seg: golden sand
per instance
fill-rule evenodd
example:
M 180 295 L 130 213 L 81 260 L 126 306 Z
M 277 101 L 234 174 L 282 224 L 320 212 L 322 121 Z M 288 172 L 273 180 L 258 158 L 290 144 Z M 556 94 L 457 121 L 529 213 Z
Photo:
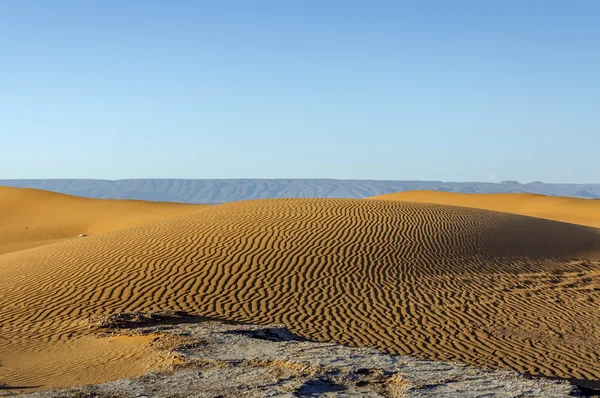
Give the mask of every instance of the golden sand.
M 91 334 L 85 325 L 86 317 L 129 311 L 182 310 L 206 316 L 253 323 L 285 323 L 295 332 L 316 340 L 379 348 L 391 352 L 444 360 L 459 360 L 478 365 L 511 368 L 528 374 L 596 380 L 600 377 L 600 229 L 573 224 L 588 211 L 569 203 L 562 216 L 559 207 L 553 207 L 553 217 L 569 223 L 468 207 L 392 200 L 294 199 L 255 200 L 212 206 L 195 206 L 109 201 L 110 206 L 90 205 L 87 213 L 80 198 L 22 190 L 9 189 L 12 202 L 0 198 L 3 234 L 13 246 L 21 235 L 31 248 L 0 254 L 0 360 L 11 351 L 46 352 L 50 347 L 71 345 Z M 0 367 L 0 380 L 6 383 L 53 385 L 59 362 L 43 361 L 36 367 Z M 88 357 L 88 379 L 82 373 L 81 382 L 99 381 L 94 369 L 109 359 L 97 359 Z M 518 208 L 519 196 L 503 195 L 504 209 Z M 33 239 L 22 232 L 22 220 L 40 229 Z M 119 363 L 137 364 L 136 354 L 126 361 L 111 361 L 115 370 Z M 20 206 L 19 194 L 32 200 L 31 206 Z M 20 209 L 19 218 L 9 207 L 11 202 Z M 55 214 L 73 214 L 70 220 Z M 90 233 L 85 238 L 73 237 L 80 233 Z
M 387 200 L 398 200 L 461 206 L 482 209 L 498 211 L 535 217 L 600 228 L 600 200 L 581 199 L 577 198 L 545 196 L 536 194 L 520 193 L 486 194 L 473 194 L 427 191 L 408 191 L 376 196 L 368 199 Z
M 8 385 L 24 392 L 39 389 L 48 389 L 105 382 L 127 377 L 134 377 L 147 372 L 169 366 L 167 359 L 151 346 L 157 337 L 153 335 L 144 336 L 108 336 L 103 338 L 89 337 L 74 338 L 65 343 L 46 343 L 37 341 L 30 345 L 16 344 L 4 348 L 0 351 L 2 362 L 1 375 L 4 382 L 9 381 Z
M 82 234 L 93 235 L 141 225 L 154 221 L 185 214 L 198 209 L 202 205 L 196 205 L 126 200 L 89 199 L 33 189 L 0 187 L 0 254 L 16 251 L 75 238 Z

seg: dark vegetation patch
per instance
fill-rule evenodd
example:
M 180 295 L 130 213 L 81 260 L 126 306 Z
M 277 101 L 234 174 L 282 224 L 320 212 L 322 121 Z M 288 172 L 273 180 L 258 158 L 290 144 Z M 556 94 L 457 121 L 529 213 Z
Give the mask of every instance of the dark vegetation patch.
M 100 317 L 90 318 L 91 327 L 95 329 L 106 330 L 129 329 L 152 326 L 169 324 L 171 325 L 189 323 L 197 323 L 212 320 L 210 318 L 193 315 L 183 311 L 166 311 L 164 312 L 123 312 Z
M 255 330 L 234 330 L 227 333 L 234 334 L 239 334 L 251 338 L 270 341 L 276 342 L 293 341 L 307 341 L 302 337 L 294 334 L 284 327 L 270 327 L 272 328 L 267 328 Z

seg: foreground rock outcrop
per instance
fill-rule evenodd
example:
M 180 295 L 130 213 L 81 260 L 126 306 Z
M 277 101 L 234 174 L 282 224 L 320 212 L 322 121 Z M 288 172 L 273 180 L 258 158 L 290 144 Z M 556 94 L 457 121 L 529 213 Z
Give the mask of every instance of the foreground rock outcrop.
M 526 378 L 514 372 L 479 369 L 459 363 L 446 363 L 385 354 L 373 349 L 348 347 L 337 344 L 311 342 L 298 337 L 281 325 L 266 326 L 231 324 L 187 318 L 184 313 L 168 315 L 121 314 L 98 322 L 97 326 L 111 334 L 131 326 L 125 333 L 161 335 L 163 339 L 179 342 L 168 352 L 176 357 L 178 363 L 172 371 L 148 374 L 134 379 L 124 379 L 104 384 L 22 395 L 39 398 L 78 397 L 170 397 L 299 397 L 320 396 L 365 397 L 560 397 L 584 395 L 565 381 Z M 13 395 L 7 388 L 3 393 Z

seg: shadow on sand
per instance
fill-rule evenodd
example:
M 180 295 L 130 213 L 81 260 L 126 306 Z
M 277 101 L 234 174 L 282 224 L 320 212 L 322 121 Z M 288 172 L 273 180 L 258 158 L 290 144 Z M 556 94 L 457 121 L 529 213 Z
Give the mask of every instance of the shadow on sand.
M 587 397 L 600 397 L 600 380 L 596 380 L 578 379 L 572 378 L 574 379 L 562 379 L 566 380 L 579 389 L 580 396 Z
M 35 389 L 36 389 L 42 386 L 40 385 L 18 386 L 14 386 L 5 384 L 4 385 L 1 381 L 0 384 L 0 391 L 7 390 L 16 390 Z
M 542 379 L 546 379 L 570 383 L 570 384 L 578 389 L 570 396 L 587 397 L 600 397 L 600 380 L 581 379 L 573 378 L 549 377 L 544 375 L 538 374 L 521 374 L 525 377 L 529 378 Z

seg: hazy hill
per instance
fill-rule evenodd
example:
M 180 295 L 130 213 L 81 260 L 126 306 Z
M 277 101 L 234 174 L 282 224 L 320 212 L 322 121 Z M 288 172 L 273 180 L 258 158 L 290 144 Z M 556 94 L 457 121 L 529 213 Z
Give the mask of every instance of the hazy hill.
M 434 190 L 447 192 L 486 193 L 524 192 L 558 196 L 567 196 L 589 198 L 600 198 L 600 184 L 549 184 L 538 182 L 523 184 L 513 181 L 508 181 L 501 183 L 479 182 L 406 181 L 350 180 L 316 179 L 154 179 L 104 180 L 71 179 L 52 180 L 0 180 L 0 185 L 41 189 L 85 197 L 100 198 L 137 199 L 159 201 L 170 201 L 194 203 L 218 203 L 261 198 L 361 198 L 408 190 Z

